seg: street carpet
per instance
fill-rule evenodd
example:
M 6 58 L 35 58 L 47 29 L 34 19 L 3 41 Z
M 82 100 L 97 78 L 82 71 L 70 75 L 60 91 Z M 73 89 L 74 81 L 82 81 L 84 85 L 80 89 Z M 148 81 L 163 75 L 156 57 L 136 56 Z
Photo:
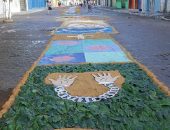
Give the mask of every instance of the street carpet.
M 101 24 L 93 22 L 93 26 L 83 18 L 83 22 L 77 22 L 76 25 L 65 26 L 61 26 L 59 30 L 57 29 L 47 46 L 45 50 L 39 58 L 22 79 L 14 90 L 8 101 L 4 104 L 0 113 L 0 129 L 5 130 L 11 130 L 15 129 L 19 130 L 28 129 L 37 130 L 58 129 L 65 130 L 69 129 L 71 130 L 90 129 L 113 130 L 170 130 L 170 99 L 169 97 L 170 93 L 167 87 L 160 82 L 147 68 L 138 62 L 116 41 L 108 34 L 113 32 L 112 27 L 107 24 Z M 66 11 L 65 15 L 76 15 L 76 10 L 80 11 L 82 10 L 72 7 Z M 106 25 L 110 32 L 105 31 L 101 31 L 98 27 L 104 26 L 102 25 Z M 90 35 L 86 33 L 90 31 Z M 91 15 L 90 18 L 94 20 Z
M 110 39 L 86 39 L 84 40 L 62 40 L 52 41 L 52 42 L 42 58 L 39 63 L 39 65 L 62 64 L 77 63 L 94 63 L 121 62 L 130 62 L 130 60 L 126 55 L 116 43 Z

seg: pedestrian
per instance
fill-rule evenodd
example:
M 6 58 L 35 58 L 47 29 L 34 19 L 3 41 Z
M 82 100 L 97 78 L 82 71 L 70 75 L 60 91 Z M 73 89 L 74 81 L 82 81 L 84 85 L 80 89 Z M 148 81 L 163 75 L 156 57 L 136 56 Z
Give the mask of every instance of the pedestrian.
M 59 0 L 58 4 L 59 8 L 61 6 L 61 2 Z
M 84 0 L 83 3 L 84 3 L 84 7 L 86 7 L 86 1 Z
M 81 2 L 80 4 L 81 8 L 83 5 Z
M 91 12 L 92 10 L 92 6 L 90 0 L 88 3 L 88 12 Z
M 52 2 L 49 0 L 47 0 L 47 2 L 48 14 L 49 14 L 52 9 Z

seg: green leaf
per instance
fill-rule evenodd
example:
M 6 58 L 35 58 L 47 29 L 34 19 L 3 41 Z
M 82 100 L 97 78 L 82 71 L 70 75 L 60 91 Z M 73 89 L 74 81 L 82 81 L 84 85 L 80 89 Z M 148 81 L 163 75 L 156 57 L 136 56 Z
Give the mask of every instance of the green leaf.
M 160 103 L 161 106 L 170 106 L 170 98 L 168 99 L 163 99 Z

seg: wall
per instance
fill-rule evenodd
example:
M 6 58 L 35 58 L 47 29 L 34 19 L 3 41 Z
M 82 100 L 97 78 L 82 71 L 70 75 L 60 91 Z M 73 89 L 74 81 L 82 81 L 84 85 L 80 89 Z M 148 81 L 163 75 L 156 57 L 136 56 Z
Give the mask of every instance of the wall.
M 160 11 L 163 12 L 164 8 L 165 0 L 160 0 Z M 167 12 L 170 12 L 170 0 L 168 0 L 167 7 Z
M 14 12 L 20 12 L 21 8 L 20 10 L 20 0 L 13 0 L 11 3 L 11 11 Z
M 142 0 L 141 6 L 142 12 L 145 12 L 145 2 L 146 1 Z
M 170 0 L 168 0 L 167 7 L 167 11 L 170 12 Z
M 105 0 L 100 0 L 100 4 L 101 6 L 105 6 Z
M 20 5 L 21 11 L 26 11 L 27 9 L 27 5 L 26 7 L 27 3 L 26 0 L 20 0 Z
M 155 14 L 156 12 L 160 12 L 160 0 L 154 0 L 154 10 Z
M 11 12 L 13 13 L 20 12 L 20 0 L 13 0 L 11 3 Z M 7 7 L 6 11 L 10 10 L 9 9 L 9 1 L 8 3 L 7 1 L 5 5 L 4 3 L 3 0 L 0 0 L 0 17 L 1 19 L 4 15 L 5 10 L 5 6 L 6 5 L 6 9 Z
M 116 8 L 116 0 L 112 0 L 112 7 Z
M 0 0 L 0 18 L 4 17 L 3 16 L 3 4 L 2 0 Z

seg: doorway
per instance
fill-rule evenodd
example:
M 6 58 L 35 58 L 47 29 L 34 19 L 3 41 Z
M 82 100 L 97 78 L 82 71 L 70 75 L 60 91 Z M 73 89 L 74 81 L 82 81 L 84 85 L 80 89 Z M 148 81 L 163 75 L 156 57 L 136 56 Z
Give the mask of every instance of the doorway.
M 26 1 L 24 0 L 20 0 L 20 5 L 21 11 L 26 11 Z

